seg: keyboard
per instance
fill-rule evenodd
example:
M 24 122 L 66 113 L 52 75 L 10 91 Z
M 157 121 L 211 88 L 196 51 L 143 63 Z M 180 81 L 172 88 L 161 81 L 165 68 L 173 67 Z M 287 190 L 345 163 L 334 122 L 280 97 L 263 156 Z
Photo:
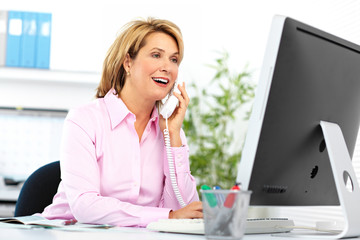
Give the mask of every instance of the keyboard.
M 153 222 L 147 225 L 147 229 L 155 231 L 165 232 L 180 233 L 196 234 L 203 235 L 205 231 L 204 230 L 204 219 L 161 219 L 156 222 Z M 249 218 L 246 225 L 245 234 L 280 233 L 293 231 L 294 224 L 293 220 L 290 220 L 286 218 Z

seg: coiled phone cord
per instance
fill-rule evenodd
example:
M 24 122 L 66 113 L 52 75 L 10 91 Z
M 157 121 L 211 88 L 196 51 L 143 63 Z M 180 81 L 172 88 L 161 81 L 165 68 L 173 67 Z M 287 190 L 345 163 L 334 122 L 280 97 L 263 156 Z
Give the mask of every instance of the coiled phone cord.
M 164 138 L 166 150 L 167 158 L 168 159 L 169 171 L 170 178 L 173 190 L 178 201 L 182 208 L 186 206 L 186 204 L 183 199 L 179 190 L 176 179 L 175 172 L 173 157 L 171 149 L 170 141 L 170 137 L 168 127 L 168 120 L 166 117 L 166 127 L 163 132 L 164 132 Z

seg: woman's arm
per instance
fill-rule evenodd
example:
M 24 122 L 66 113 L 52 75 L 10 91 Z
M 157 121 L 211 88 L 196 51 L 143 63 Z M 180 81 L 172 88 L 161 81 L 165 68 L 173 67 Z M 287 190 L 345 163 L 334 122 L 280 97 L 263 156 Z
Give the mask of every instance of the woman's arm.
M 189 163 L 189 151 L 184 133 L 181 129 L 181 140 L 184 145 L 181 147 L 172 147 L 171 149 L 173 157 L 173 162 L 175 170 L 176 182 L 180 193 L 185 203 L 188 204 L 199 201 L 199 197 L 196 188 L 196 183 L 194 177 L 191 175 Z M 174 210 L 169 217 L 176 217 L 197 218 L 202 217 L 202 209 L 201 204 L 197 204 L 195 208 L 186 208 L 187 210 L 186 212 L 183 208 L 181 212 L 180 210 L 181 215 L 176 215 L 176 210 L 180 209 L 181 207 L 174 193 L 170 177 L 169 168 L 169 164 L 168 159 L 166 153 L 164 155 L 164 167 L 165 183 L 163 197 L 163 206 Z
M 176 178 L 176 183 L 179 189 L 179 191 L 185 203 L 190 205 L 181 209 L 181 207 L 175 195 L 170 178 L 169 168 L 169 164 L 166 150 L 165 148 L 164 163 L 164 167 L 165 183 L 163 197 L 163 207 L 170 207 L 174 210 L 169 214 L 169 218 L 197 218 L 202 217 L 202 206 L 200 202 L 196 188 L 196 183 L 194 177 L 190 174 L 189 157 L 189 150 L 184 132 L 181 127 L 183 123 L 187 108 L 190 100 L 185 88 L 185 82 L 182 85 L 178 84 L 178 88 L 182 94 L 172 93 L 179 99 L 179 105 L 167 120 L 160 116 L 159 122 L 161 131 L 164 132 L 167 123 L 168 130 L 170 138 L 171 153 L 173 157 L 173 161 Z M 196 201 L 198 203 L 189 204 Z M 164 136 L 166 138 L 165 133 Z

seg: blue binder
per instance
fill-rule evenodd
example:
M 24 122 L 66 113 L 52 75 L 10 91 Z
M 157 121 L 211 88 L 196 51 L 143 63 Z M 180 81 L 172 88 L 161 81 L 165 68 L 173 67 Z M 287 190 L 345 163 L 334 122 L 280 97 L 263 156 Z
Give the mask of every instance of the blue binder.
M 35 67 L 37 68 L 41 68 L 48 69 L 50 64 L 50 57 L 51 35 L 51 27 L 52 17 L 51 13 L 38 13 L 37 24 L 37 33 L 36 52 L 36 56 Z
M 20 47 L 22 35 L 22 12 L 18 11 L 8 11 L 8 28 L 7 39 L 6 56 L 6 60 L 5 65 L 11 67 L 19 67 L 20 63 Z
M 33 12 L 23 12 L 23 33 L 21 41 L 20 52 L 20 66 L 23 67 L 35 67 L 35 51 L 36 47 L 37 29 L 37 13 Z

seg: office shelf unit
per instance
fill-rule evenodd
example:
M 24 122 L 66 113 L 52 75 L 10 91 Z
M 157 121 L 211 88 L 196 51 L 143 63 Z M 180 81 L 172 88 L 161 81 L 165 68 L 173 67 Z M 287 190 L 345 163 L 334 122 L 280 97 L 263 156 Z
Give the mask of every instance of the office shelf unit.
M 38 167 L 46 161 L 54 161 L 58 160 L 59 142 L 61 138 L 61 118 L 52 116 L 58 112 L 63 112 L 62 119 L 66 116 L 66 111 L 74 107 L 90 102 L 94 97 L 96 88 L 100 80 L 100 73 L 92 72 L 84 72 L 22 68 L 0 67 L 0 108 L 2 109 L 0 119 L 4 124 L 0 130 L 2 137 L 3 147 L 0 151 L 0 162 L 2 167 L 1 171 L 3 172 L 0 177 L 0 217 L 13 216 L 15 206 L 21 185 L 11 186 L 5 184 L 4 178 L 11 178 L 18 179 L 17 171 L 21 172 L 22 168 L 29 169 L 25 176 L 30 174 L 30 164 L 32 170 Z M 42 142 L 41 137 L 46 138 L 46 142 Z M 37 143 L 36 148 L 31 144 Z M 15 113 L 9 115 L 11 111 Z M 24 158 L 24 154 L 29 156 Z M 44 148 L 44 151 L 38 150 Z M 17 163 L 16 167 L 12 166 Z
M 43 108 L 50 109 L 69 109 L 88 102 L 94 98 L 96 88 L 101 78 L 100 73 L 92 72 L 81 72 L 71 71 L 18 68 L 1 67 L 0 70 L 0 107 L 7 107 Z
M 92 85 L 96 86 L 98 84 L 100 77 L 100 73 L 92 72 L 81 72 L 71 71 L 51 70 L 47 70 L 27 68 L 14 68 L 2 67 L 0 70 L 0 82 L 9 81 L 13 82 L 17 81 L 38 82 L 48 82 L 65 84 L 69 83 L 70 84 L 78 83 L 76 84 Z

